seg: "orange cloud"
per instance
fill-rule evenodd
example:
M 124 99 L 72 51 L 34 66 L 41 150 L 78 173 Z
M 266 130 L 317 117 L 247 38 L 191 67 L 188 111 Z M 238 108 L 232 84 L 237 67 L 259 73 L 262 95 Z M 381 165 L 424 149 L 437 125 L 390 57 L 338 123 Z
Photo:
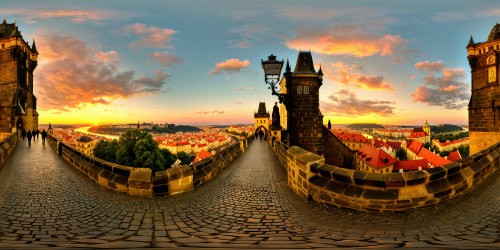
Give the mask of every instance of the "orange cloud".
M 137 41 L 133 42 L 131 46 L 135 48 L 143 47 L 162 48 L 172 48 L 171 41 L 173 34 L 177 33 L 177 31 L 170 29 L 164 29 L 154 26 L 149 26 L 144 24 L 138 23 L 126 26 L 122 29 L 126 32 L 130 32 L 135 34 L 142 38 Z
M 426 61 L 422 62 L 419 62 L 414 65 L 416 69 L 420 70 L 426 74 L 423 78 L 424 84 L 418 87 L 412 95 L 412 100 L 415 102 L 425 103 L 430 106 L 439 106 L 448 109 L 461 109 L 465 107 L 466 103 L 470 96 L 468 88 L 468 84 L 464 82 L 465 76 L 465 70 L 461 68 L 446 68 L 446 65 L 440 61 L 433 62 Z
M 249 67 L 250 62 L 247 60 L 240 61 L 240 59 L 227 59 L 227 60 L 223 62 L 217 63 L 214 69 L 208 74 L 213 75 L 220 74 L 224 72 L 230 73 L 237 72 L 238 72 Z
M 328 97 L 329 101 L 328 102 L 322 101 L 320 103 L 322 111 L 326 113 L 332 113 L 339 114 L 345 116 L 361 116 L 365 115 L 372 114 L 383 116 L 389 116 L 393 114 L 394 106 L 395 103 L 390 101 L 366 100 L 359 99 L 355 92 L 344 89 L 335 93 Z
M 377 55 L 384 56 L 393 56 L 398 60 L 406 57 L 412 52 L 408 47 L 409 40 L 403 38 L 399 35 L 387 34 L 381 36 L 374 34 L 369 25 L 335 25 L 327 30 L 322 30 L 311 28 L 304 28 L 298 29 L 296 37 L 288 39 L 283 43 L 289 48 L 298 50 L 303 49 L 309 49 L 314 52 L 329 55 L 339 55 L 359 57 L 365 57 Z
M 325 67 L 325 75 L 329 76 L 328 78 L 343 85 L 353 84 L 356 88 L 365 89 L 378 90 L 395 91 L 391 84 L 384 80 L 384 76 L 368 76 L 357 73 L 351 72 L 356 69 L 356 65 L 348 65 L 341 62 L 331 63 L 330 67 Z
M 110 104 L 115 98 L 125 98 L 139 94 L 150 94 L 159 93 L 165 85 L 169 75 L 159 69 L 154 78 L 143 76 L 136 78 L 134 70 L 124 71 L 119 71 L 119 55 L 114 51 L 104 52 L 91 48 L 83 41 L 73 36 L 46 32 L 41 35 L 37 35 L 37 45 L 41 55 L 41 62 L 35 74 L 36 90 L 39 103 L 39 108 L 65 110 L 69 108 L 77 108 L 87 104 Z
M 182 58 L 168 52 L 159 52 L 157 51 L 153 53 L 149 56 L 153 59 L 158 63 L 164 66 L 172 66 L 176 64 L 179 64 L 183 62 L 183 60 Z

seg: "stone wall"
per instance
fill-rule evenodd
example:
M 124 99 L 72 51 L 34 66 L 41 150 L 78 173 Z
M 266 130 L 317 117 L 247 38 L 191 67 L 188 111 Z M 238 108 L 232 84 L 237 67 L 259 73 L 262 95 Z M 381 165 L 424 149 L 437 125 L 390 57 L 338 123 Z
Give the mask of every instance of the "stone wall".
M 219 172 L 231 162 L 248 147 L 248 142 L 254 137 L 244 140 L 238 141 L 228 146 L 223 148 L 214 156 L 188 166 L 187 165 L 171 168 L 164 171 L 158 172 L 153 175 L 151 169 L 147 168 L 134 168 L 113 163 L 79 152 L 73 148 L 55 138 L 49 134 L 47 140 L 50 145 L 67 161 L 91 179 L 103 186 L 117 191 L 127 193 L 131 195 L 151 197 L 154 193 L 156 195 L 175 194 L 189 191 L 213 178 Z
M 497 143 L 490 148 L 456 162 L 422 171 L 383 174 L 369 173 L 334 166 L 323 163 L 324 159 L 300 148 L 294 147 L 289 148 L 285 158 L 283 152 L 283 148 L 278 145 L 275 149 L 276 154 L 282 163 L 285 159 L 288 172 L 288 183 L 291 189 L 305 199 L 312 200 L 316 202 L 365 211 L 402 211 L 435 204 L 464 194 L 500 168 L 500 143 Z
M 335 136 L 327 127 L 323 126 L 324 154 L 326 164 L 330 164 L 340 166 L 344 168 L 355 169 L 354 160 L 354 154 L 351 149 L 350 149 Z
M 15 148 L 17 144 L 17 134 L 15 133 L 11 133 L 11 134 L 0 140 L 0 167 L 4 165 L 4 164 Z
M 500 141 L 500 132 L 485 132 L 469 131 L 470 135 L 470 153 L 473 154 L 477 153 L 481 150 L 489 147 Z M 498 121 L 500 124 L 500 114 L 497 123 Z M 500 111 L 496 112 L 500 113 Z

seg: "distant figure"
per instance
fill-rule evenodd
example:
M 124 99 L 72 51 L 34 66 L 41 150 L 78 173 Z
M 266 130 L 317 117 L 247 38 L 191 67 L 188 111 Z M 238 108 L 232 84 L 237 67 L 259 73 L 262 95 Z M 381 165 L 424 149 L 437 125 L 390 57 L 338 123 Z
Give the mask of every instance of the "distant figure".
M 28 130 L 27 134 L 28 144 L 30 148 L 31 146 L 31 144 L 32 134 L 30 130 Z
M 37 141 L 39 138 L 38 138 L 40 131 L 38 129 L 37 129 L 35 133 Z
M 264 134 L 262 130 L 260 130 L 259 133 L 260 140 L 262 140 L 264 136 Z
M 43 129 L 41 133 L 42 139 L 42 145 L 45 145 L 45 140 L 47 136 L 47 132 L 44 130 Z
M 26 136 L 26 131 L 23 127 L 22 132 L 22 136 L 23 142 L 25 140 Z

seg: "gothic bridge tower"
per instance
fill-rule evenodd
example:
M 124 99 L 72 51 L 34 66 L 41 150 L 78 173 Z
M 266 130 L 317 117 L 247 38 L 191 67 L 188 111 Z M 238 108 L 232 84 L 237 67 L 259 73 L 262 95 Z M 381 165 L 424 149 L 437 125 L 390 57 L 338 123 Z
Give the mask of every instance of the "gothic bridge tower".
M 270 117 L 269 113 L 266 109 L 266 107 L 265 102 L 259 102 L 258 112 L 254 113 L 254 123 L 255 133 L 258 133 L 261 129 L 263 132 L 265 137 L 267 138 L 269 134 L 270 130 L 270 121 L 269 123 Z
M 468 58 L 471 69 L 472 94 L 469 104 L 470 151 L 471 155 L 480 151 L 500 141 L 500 92 L 499 77 L 498 73 L 499 69 L 500 41 L 500 24 L 496 24 L 491 31 L 486 42 L 474 43 L 472 36 L 467 47 Z
M 36 98 L 33 93 L 33 72 L 37 65 L 37 58 L 38 54 L 34 40 L 31 46 L 24 40 L 15 22 L 10 24 L 4 19 L 0 26 L 0 124 L 0 132 L 9 133 L 22 129 L 31 130 L 38 128 L 38 114 L 36 110 Z
M 317 72 L 314 67 L 311 52 L 305 52 L 301 51 L 298 56 L 294 71 L 292 72 L 288 62 L 283 77 L 286 93 L 285 105 L 286 109 L 286 122 L 287 138 L 289 146 L 298 146 L 308 151 L 321 155 L 324 154 L 322 133 L 323 125 L 323 116 L 319 108 L 319 90 L 322 84 L 323 74 L 321 68 Z

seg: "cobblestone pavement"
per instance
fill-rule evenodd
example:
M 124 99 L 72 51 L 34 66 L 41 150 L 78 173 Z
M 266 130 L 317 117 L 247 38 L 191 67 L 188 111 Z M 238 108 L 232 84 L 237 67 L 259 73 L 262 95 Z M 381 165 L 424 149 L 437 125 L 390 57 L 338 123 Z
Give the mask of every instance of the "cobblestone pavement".
M 499 249 L 499 218 L 500 184 L 498 172 L 475 189 L 464 196 L 439 205 L 401 213 L 369 213 L 309 204 L 291 192 L 286 183 L 286 173 L 277 160 L 269 146 L 263 141 L 254 141 L 246 152 L 214 179 L 194 191 L 174 196 L 147 198 L 133 197 L 103 188 L 64 162 L 48 145 L 44 146 L 37 140 L 30 149 L 20 140 L 17 148 L 0 172 L 0 248 L 60 247 L 105 248 L 178 247 L 251 248 L 319 248 L 326 247 L 393 248 L 398 247 Z

